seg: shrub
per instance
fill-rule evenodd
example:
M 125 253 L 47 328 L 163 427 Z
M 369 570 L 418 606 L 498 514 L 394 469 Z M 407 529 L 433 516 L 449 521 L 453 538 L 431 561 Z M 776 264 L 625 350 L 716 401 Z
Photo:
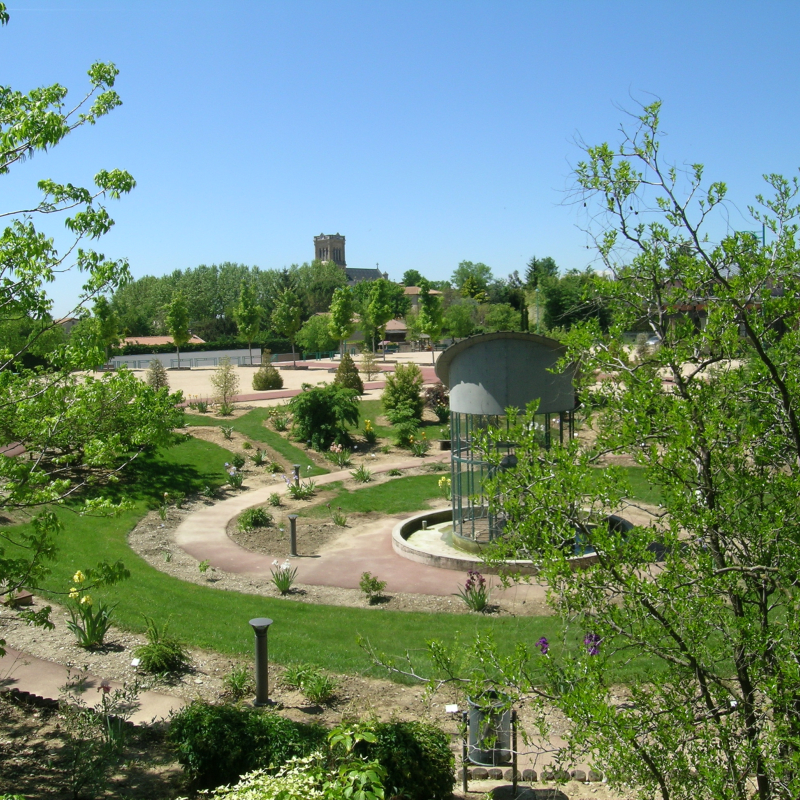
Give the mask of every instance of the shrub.
M 248 441 L 243 441 L 242 444 L 242 448 L 246 450 L 249 450 L 253 448 L 252 444 Z
M 246 462 L 246 458 L 242 455 L 237 453 L 231 456 L 231 463 L 237 470 L 241 470 L 244 466 Z
M 239 517 L 238 522 L 238 529 L 241 531 L 251 531 L 257 528 L 267 527 L 271 524 L 273 519 L 271 514 L 262 508 L 253 508 L 245 510 Z
M 387 790 L 387 796 L 401 796 L 408 800 L 450 800 L 455 783 L 455 763 L 447 734 L 435 726 L 417 721 L 403 722 L 375 723 L 372 729 L 375 735 L 376 742 L 360 741 L 355 751 L 365 759 L 378 761 L 387 772 L 384 784 Z
M 419 428 L 420 422 L 413 414 L 413 410 L 410 406 L 405 405 L 392 409 L 390 420 L 393 424 L 394 432 L 394 440 L 396 445 L 402 447 L 409 446 L 413 440 Z
M 437 383 L 432 386 L 427 388 L 425 392 L 425 403 L 436 415 L 440 423 L 446 423 L 449 419 L 449 390 L 441 383 Z
M 376 603 L 382 596 L 387 582 L 380 580 L 369 572 L 364 572 L 361 576 L 359 587 L 362 592 L 370 604 Z
M 393 374 L 387 374 L 386 385 L 382 394 L 382 402 L 388 418 L 394 423 L 391 415 L 396 409 L 403 408 L 410 410 L 411 417 L 421 421 L 424 404 L 424 400 L 420 394 L 423 384 L 423 378 L 422 373 L 418 365 L 411 363 L 407 365 L 398 365 Z
M 279 462 L 271 461 L 267 467 L 267 472 L 274 474 L 283 472 L 283 467 Z
M 362 356 L 359 371 L 364 374 L 367 380 L 370 381 L 375 377 L 381 374 L 382 370 L 375 356 L 371 350 L 366 350 Z
M 278 370 L 270 363 L 262 363 L 262 365 L 256 372 L 253 377 L 252 384 L 252 388 L 257 391 L 265 391 L 282 389 L 284 384 L 282 376 Z
M 326 738 L 326 730 L 318 725 L 297 723 L 271 712 L 244 706 L 216 705 L 196 701 L 176 714 L 170 725 L 169 738 L 177 750 L 178 759 L 188 776 L 201 786 L 212 787 L 225 783 L 233 783 L 245 772 L 284 763 L 291 758 L 308 755 L 323 746 Z
M 309 500 L 314 496 L 316 489 L 316 483 L 311 480 L 306 481 L 305 483 L 301 481 L 296 484 L 287 478 L 288 491 L 292 499 L 299 500 Z
M 281 507 L 281 497 L 279 493 L 270 493 L 268 500 L 269 505 L 275 507 Z
M 219 426 L 220 430 L 222 433 L 225 440 L 232 440 L 234 428 L 230 426 Z
M 164 387 L 169 388 L 169 381 L 167 372 L 162 362 L 156 358 L 151 361 L 145 374 L 145 380 L 148 385 L 156 391 Z
M 184 647 L 180 641 L 167 635 L 168 621 L 160 629 L 154 619 L 145 616 L 147 628 L 146 635 L 148 640 L 147 644 L 135 648 L 134 655 L 140 659 L 139 667 L 146 672 L 154 674 L 177 673 L 185 670 L 189 665 L 189 658 Z
M 217 408 L 217 412 L 219 416 L 226 417 L 232 416 L 234 412 L 235 408 L 233 403 L 225 402 L 219 402 Z
M 356 390 L 341 387 L 334 384 L 314 387 L 305 384 L 301 393 L 292 398 L 289 404 L 293 414 L 293 433 L 299 441 L 310 441 L 316 450 L 321 451 L 328 449 L 333 442 L 347 446 L 351 443 L 347 427 L 358 425 L 359 411 Z
M 354 390 L 360 395 L 364 393 L 364 389 L 363 382 L 360 376 L 357 368 L 352 358 L 349 354 L 344 354 L 338 367 L 333 383 L 333 385 Z

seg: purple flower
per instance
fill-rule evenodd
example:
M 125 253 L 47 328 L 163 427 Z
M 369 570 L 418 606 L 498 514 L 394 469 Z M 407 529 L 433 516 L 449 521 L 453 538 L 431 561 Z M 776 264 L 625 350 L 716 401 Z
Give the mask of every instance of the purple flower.
M 600 654 L 600 644 L 602 640 L 601 636 L 595 633 L 588 633 L 584 638 L 584 644 L 587 648 L 589 656 L 595 656 Z
M 549 647 L 549 643 L 546 637 L 542 637 L 536 642 L 536 646 L 539 647 L 543 655 L 547 655 Z

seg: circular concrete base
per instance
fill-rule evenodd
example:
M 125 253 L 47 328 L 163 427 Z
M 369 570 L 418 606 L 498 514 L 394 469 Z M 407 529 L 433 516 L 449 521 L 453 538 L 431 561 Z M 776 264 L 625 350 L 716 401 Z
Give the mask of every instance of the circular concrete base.
M 454 547 L 452 543 L 452 509 L 448 508 L 442 510 L 426 511 L 402 521 L 395 526 L 392 533 L 392 545 L 395 552 L 410 560 L 440 568 L 460 571 L 479 570 L 486 574 L 498 574 L 500 570 L 486 564 L 479 556 Z M 537 570 L 531 561 L 507 561 L 507 570 L 526 574 L 536 574 Z

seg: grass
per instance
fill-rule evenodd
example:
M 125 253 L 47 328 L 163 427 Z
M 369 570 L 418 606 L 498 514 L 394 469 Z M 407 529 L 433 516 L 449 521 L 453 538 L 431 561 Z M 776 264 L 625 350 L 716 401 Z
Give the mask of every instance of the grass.
M 279 433 L 267 427 L 264 423 L 269 418 L 269 410 L 264 408 L 256 408 L 238 418 L 229 420 L 197 414 L 184 414 L 188 425 L 214 426 L 227 425 L 252 440 L 265 444 L 279 454 L 291 464 L 299 464 L 302 469 L 301 473 L 303 478 L 324 474 L 328 474 L 329 470 L 318 466 L 309 458 L 306 452 L 295 445 Z
M 626 475 L 632 489 L 631 498 L 637 500 L 653 505 L 657 505 L 662 502 L 662 497 L 660 488 L 649 483 L 645 476 L 645 471 L 643 467 L 626 467 L 622 468 Z
M 363 431 L 364 419 L 371 419 L 377 435 L 380 439 L 392 439 L 394 436 L 394 431 L 391 425 L 378 425 L 376 421 L 378 417 L 384 414 L 384 410 L 381 400 L 362 400 L 359 404 L 359 421 L 357 429 Z M 436 421 L 433 422 L 425 420 L 420 425 L 421 429 L 427 432 L 428 438 L 433 439 L 439 438 L 438 430 L 444 425 Z M 349 430 L 356 430 L 356 428 L 352 428 Z
M 327 503 L 340 509 L 344 513 L 350 513 L 374 511 L 388 515 L 421 510 L 427 508 L 429 500 L 442 497 L 438 484 L 442 474 L 407 476 L 361 489 L 351 490 L 338 485 L 336 495 L 322 503 L 306 508 L 299 512 L 301 516 L 323 517 L 328 515 Z
M 131 500 L 134 507 L 115 518 L 80 517 L 63 507 L 55 509 L 65 526 L 59 538 L 60 550 L 44 587 L 46 597 L 63 602 L 74 572 L 102 561 L 123 561 L 131 573 L 131 579 L 98 593 L 98 599 L 117 604 L 114 615 L 116 625 L 139 633 L 145 630 L 144 614 L 151 617 L 160 625 L 169 620 L 170 632 L 190 645 L 227 654 L 250 656 L 253 638 L 248 619 L 268 616 L 276 621 L 270 632 L 270 656 L 277 663 L 309 662 L 332 672 L 377 675 L 357 641 L 359 635 L 370 641 L 377 651 L 389 654 L 424 653 L 426 641 L 436 639 L 466 651 L 477 635 L 493 634 L 501 654 L 509 654 L 519 641 L 531 646 L 543 635 L 555 644 L 561 640 L 561 623 L 557 617 L 492 617 L 369 610 L 302 603 L 219 590 L 178 580 L 155 569 L 128 548 L 126 536 L 149 507 L 154 507 L 165 491 L 190 495 L 209 484 L 221 484 L 221 467 L 229 451 L 201 440 L 178 436 L 176 446 L 138 460 L 117 491 Z M 436 485 L 440 476 L 415 476 L 349 493 L 337 486 L 341 499 L 335 502 L 348 510 L 406 509 Z M 648 665 L 644 658 L 619 659 L 612 677 L 616 682 L 647 671 Z M 584 631 L 576 630 L 567 635 L 568 648 L 579 648 Z M 458 588 L 455 574 L 442 573 L 443 584 L 452 583 L 454 594 Z M 421 669 L 425 670 L 425 657 L 420 658 Z

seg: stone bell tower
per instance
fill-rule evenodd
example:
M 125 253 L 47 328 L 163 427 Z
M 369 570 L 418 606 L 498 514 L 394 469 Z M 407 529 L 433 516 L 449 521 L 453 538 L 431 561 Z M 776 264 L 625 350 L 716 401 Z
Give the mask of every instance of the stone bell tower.
M 314 242 L 315 260 L 326 261 L 332 261 L 342 269 L 346 269 L 345 248 L 345 237 L 338 233 L 334 235 L 321 234 L 314 237 Z

